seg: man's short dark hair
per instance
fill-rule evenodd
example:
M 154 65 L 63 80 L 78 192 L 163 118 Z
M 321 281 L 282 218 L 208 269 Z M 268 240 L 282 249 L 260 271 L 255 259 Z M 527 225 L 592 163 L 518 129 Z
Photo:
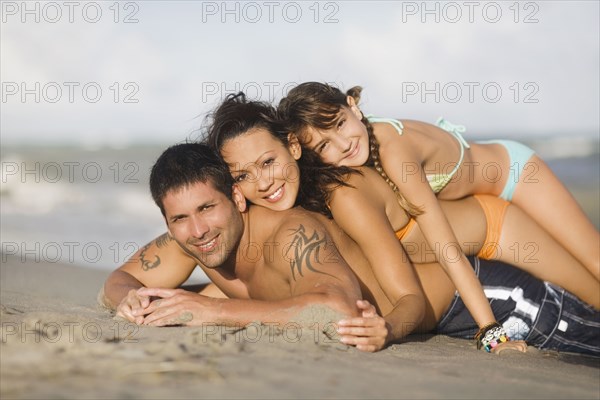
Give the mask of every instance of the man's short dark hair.
M 172 146 L 165 150 L 157 160 L 152 168 L 150 178 L 150 188 L 152 197 L 164 216 L 166 216 L 163 203 L 164 198 L 169 191 L 181 189 L 199 182 L 205 183 L 211 182 L 215 189 L 224 194 L 228 199 L 232 200 L 232 190 L 233 180 L 227 166 L 207 145 L 200 143 L 184 143 Z

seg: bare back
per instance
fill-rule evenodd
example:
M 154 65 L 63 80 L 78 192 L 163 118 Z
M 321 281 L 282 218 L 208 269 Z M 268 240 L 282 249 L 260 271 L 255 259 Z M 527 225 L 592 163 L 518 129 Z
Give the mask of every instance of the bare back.
M 451 180 L 436 196 L 440 199 L 454 200 L 477 193 L 486 193 L 494 195 L 499 195 L 507 178 L 507 173 L 510 163 L 507 154 L 501 150 L 501 146 L 496 144 L 485 144 L 469 143 L 470 148 L 465 150 L 460 166 Z M 448 132 L 434 125 L 420 121 L 408 120 L 402 120 L 404 128 L 401 140 L 405 143 L 406 151 L 411 152 L 426 175 L 448 174 L 460 161 L 461 145 L 457 138 Z M 375 133 L 380 143 L 381 158 L 398 156 L 393 154 L 386 154 L 386 140 L 397 138 L 399 134 L 394 127 L 387 123 L 373 124 Z M 407 165 L 406 173 L 413 173 L 414 167 Z

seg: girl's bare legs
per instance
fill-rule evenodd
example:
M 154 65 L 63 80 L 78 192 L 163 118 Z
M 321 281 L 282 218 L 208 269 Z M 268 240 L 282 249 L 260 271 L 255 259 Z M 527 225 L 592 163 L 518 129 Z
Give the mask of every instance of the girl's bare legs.
M 585 267 L 558 243 L 553 237 L 522 210 L 518 207 L 512 204 L 507 207 L 499 242 L 499 249 L 496 253 L 496 259 L 515 266 L 542 280 L 551 282 L 560 286 L 600 310 L 600 284 Z
M 512 201 L 530 216 L 580 262 L 599 283 L 600 281 L 600 234 L 587 217 L 575 199 L 554 174 L 543 160 L 534 155 L 526 164 L 515 190 Z
M 499 243 L 499 249 L 494 258 L 515 266 L 531 274 L 539 279 L 554 283 L 564 288 L 600 310 L 600 283 L 594 279 L 590 272 L 547 232 L 522 210 L 513 204 L 509 204 L 504 217 Z M 478 201 L 471 197 L 455 201 L 440 201 L 441 206 L 465 254 L 476 255 L 484 244 L 487 224 L 485 215 Z M 415 264 L 428 263 L 435 259 L 432 251 L 428 247 L 417 225 L 402 241 L 408 255 Z

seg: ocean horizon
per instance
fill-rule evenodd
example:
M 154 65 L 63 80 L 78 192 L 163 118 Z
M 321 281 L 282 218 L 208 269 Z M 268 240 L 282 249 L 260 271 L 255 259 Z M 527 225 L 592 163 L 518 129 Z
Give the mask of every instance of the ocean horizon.
M 142 246 L 166 231 L 163 218 L 150 196 L 148 182 L 150 169 L 156 159 L 169 144 L 134 144 L 115 146 L 64 145 L 44 146 L 23 144 L 19 145 L 3 145 L 0 151 L 2 170 L 0 194 L 0 232 L 2 239 L 1 256 L 4 263 L 9 255 L 18 257 L 24 262 L 60 263 L 111 270 L 122 264 Z M 556 136 L 521 141 L 530 146 L 545 160 L 576 197 L 596 227 L 600 227 L 600 139 L 588 136 L 572 137 Z M 205 280 L 203 273 L 199 272 L 194 275 L 200 281 Z

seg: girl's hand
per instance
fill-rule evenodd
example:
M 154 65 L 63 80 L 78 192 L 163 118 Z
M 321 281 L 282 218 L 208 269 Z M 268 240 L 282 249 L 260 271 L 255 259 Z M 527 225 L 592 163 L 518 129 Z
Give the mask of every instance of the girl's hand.
M 388 335 L 388 331 L 385 320 L 377 314 L 375 307 L 365 300 L 357 300 L 357 306 L 362 312 L 362 317 L 347 319 L 339 321 L 337 331 L 340 335 L 340 341 L 345 344 L 354 346 L 361 351 L 374 352 L 383 348 L 386 343 Z
M 510 341 L 502 343 L 495 347 L 491 352 L 496 354 L 500 354 L 502 351 L 507 350 L 514 350 L 522 352 L 527 352 L 527 345 L 525 341 L 519 340 L 517 341 Z

